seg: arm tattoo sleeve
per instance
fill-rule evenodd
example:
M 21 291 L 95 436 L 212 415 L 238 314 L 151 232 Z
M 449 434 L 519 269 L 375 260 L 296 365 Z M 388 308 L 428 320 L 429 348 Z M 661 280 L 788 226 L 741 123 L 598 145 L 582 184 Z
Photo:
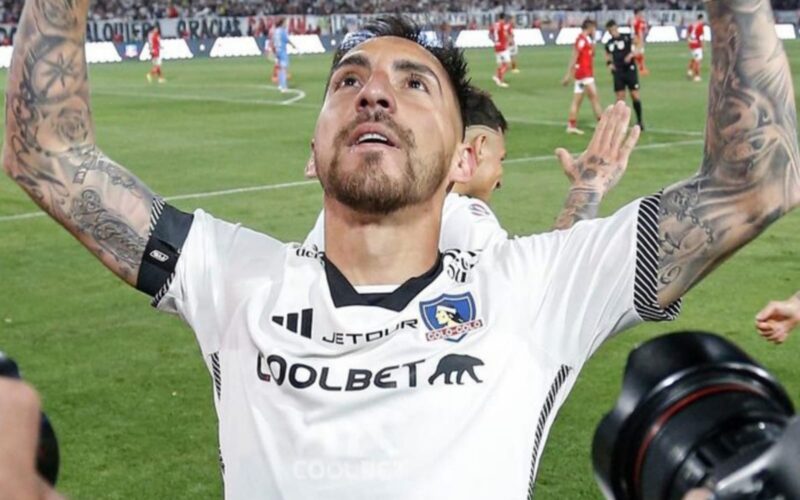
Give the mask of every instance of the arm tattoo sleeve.
M 770 224 L 796 206 L 800 200 L 800 165 L 797 140 L 797 123 L 794 94 L 787 58 L 774 30 L 773 17 L 768 0 L 711 0 L 707 5 L 713 37 L 713 57 L 703 160 L 698 173 L 690 179 L 677 183 L 664 191 L 659 216 L 660 264 L 658 274 L 658 302 L 664 306 L 674 301 L 742 246 L 757 236 Z
M 151 209 L 156 198 L 152 192 L 132 174 L 108 158 L 96 147 L 90 106 L 88 78 L 84 49 L 88 0 L 27 0 L 19 23 L 7 86 L 3 166 L 8 175 L 24 189 L 38 205 L 67 229 L 111 270 L 130 284 L 135 285 L 142 255 L 147 241 Z

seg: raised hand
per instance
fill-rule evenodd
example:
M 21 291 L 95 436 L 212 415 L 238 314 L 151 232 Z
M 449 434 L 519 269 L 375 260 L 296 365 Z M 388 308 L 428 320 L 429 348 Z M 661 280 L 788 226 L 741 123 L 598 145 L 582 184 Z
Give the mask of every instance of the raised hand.
M 800 292 L 785 301 L 772 301 L 756 315 L 756 327 L 761 335 L 767 340 L 779 344 L 783 343 L 788 337 L 790 333 L 800 322 Z
M 566 229 L 579 221 L 596 217 L 600 203 L 604 197 L 619 181 L 626 171 L 630 155 L 640 136 L 640 130 L 637 125 L 628 133 L 631 111 L 623 102 L 619 102 L 604 111 L 587 148 L 580 156 L 574 157 L 564 148 L 557 148 L 555 153 L 571 185 L 565 204 L 554 225 L 554 229 Z

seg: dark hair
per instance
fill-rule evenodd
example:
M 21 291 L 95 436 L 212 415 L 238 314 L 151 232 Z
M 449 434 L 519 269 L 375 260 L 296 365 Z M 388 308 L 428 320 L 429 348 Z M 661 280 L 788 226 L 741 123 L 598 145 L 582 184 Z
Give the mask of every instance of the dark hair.
M 283 17 L 281 17 L 276 20 L 275 25 L 277 27 L 282 27 L 285 22 L 285 18 Z
M 334 54 L 330 73 L 347 53 L 365 41 L 376 38 L 390 36 L 402 38 L 416 43 L 429 52 L 437 59 L 447 73 L 457 101 L 463 121 L 465 102 L 470 92 L 470 80 L 468 76 L 468 66 L 462 50 L 451 44 L 440 44 L 437 40 L 426 38 L 423 34 L 421 27 L 407 17 L 401 16 L 383 16 L 369 21 L 361 30 L 348 34 L 339 46 Z M 329 76 L 326 89 L 330 82 Z
M 482 125 L 490 128 L 494 130 L 499 130 L 503 133 L 507 132 L 508 126 L 507 122 L 502 113 L 496 106 L 489 93 L 475 87 L 471 87 L 471 90 L 462 109 L 462 113 L 465 127 Z
M 643 7 L 639 6 L 633 9 L 634 14 L 637 14 L 643 11 L 644 9 Z
M 703 14 L 701 12 L 699 15 L 698 13 L 697 19 L 700 20 L 704 18 Z
M 594 20 L 586 18 L 582 23 L 581 28 L 583 30 L 587 29 L 591 26 L 596 26 L 596 22 Z
M 612 19 L 608 21 L 607 20 L 606 26 L 605 24 L 607 30 L 613 27 L 617 27 L 617 23 Z
M 505 19 L 506 15 L 504 12 L 500 12 L 498 16 L 500 20 L 501 19 Z

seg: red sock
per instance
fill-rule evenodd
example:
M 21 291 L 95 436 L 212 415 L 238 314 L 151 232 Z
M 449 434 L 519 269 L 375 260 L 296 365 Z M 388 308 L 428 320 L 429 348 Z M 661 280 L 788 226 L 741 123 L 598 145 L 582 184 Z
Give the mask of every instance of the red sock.
M 155 69 L 155 73 L 160 79 L 162 76 L 161 67 L 159 66 L 158 65 Z
M 577 120 L 575 119 L 569 119 L 568 122 L 569 127 L 572 128 L 577 128 Z
M 644 54 L 636 54 L 638 55 L 634 56 L 640 71 L 644 70 L 645 68 L 644 58 Z

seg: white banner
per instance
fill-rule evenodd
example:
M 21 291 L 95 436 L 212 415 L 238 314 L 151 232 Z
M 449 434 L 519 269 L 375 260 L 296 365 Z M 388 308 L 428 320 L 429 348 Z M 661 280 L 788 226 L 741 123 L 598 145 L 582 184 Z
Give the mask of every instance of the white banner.
M 90 21 L 87 26 L 87 41 L 133 42 L 146 40 L 146 36 L 152 28 L 158 25 L 163 38 L 208 38 L 245 36 L 249 34 L 247 17 L 221 17 L 218 18 L 162 19 L 158 20 L 130 21 L 113 20 L 105 21 Z

